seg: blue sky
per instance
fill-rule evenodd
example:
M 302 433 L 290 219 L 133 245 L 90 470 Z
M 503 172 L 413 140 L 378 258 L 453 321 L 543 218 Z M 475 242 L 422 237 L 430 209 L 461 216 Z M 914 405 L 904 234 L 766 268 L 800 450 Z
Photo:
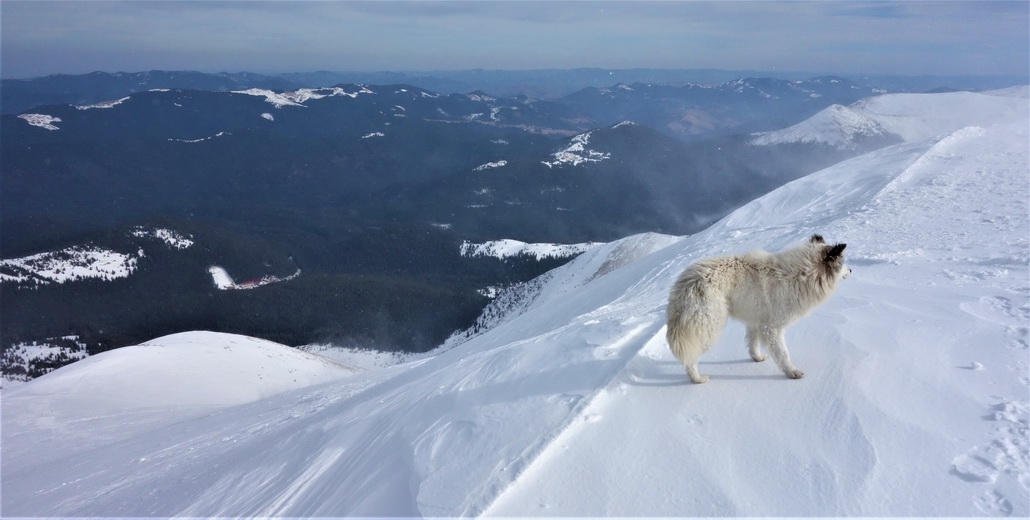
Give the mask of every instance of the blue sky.
M 1023 0 L 999 2 L 848 2 L 742 2 L 506 1 L 445 2 L 337 1 L 93 1 L 1 0 L 0 5 L 0 75 L 11 78 L 96 71 L 184 70 L 275 73 L 321 70 L 404 71 L 473 69 L 612 68 L 705 68 L 853 73 L 966 75 L 1027 75 L 1030 61 L 1030 2 Z

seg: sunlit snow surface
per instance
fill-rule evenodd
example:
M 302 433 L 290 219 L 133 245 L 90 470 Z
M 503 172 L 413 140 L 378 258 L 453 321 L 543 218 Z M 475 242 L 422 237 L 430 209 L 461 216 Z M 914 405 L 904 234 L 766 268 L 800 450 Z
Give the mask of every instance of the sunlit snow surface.
M 711 228 L 609 270 L 598 268 L 637 237 L 598 246 L 546 276 L 535 299 L 488 331 L 427 359 L 371 370 L 271 395 L 212 402 L 264 383 L 252 372 L 283 364 L 258 350 L 229 345 L 237 358 L 185 367 L 156 357 L 132 364 L 135 350 L 118 350 L 65 367 L 4 394 L 2 504 L 6 516 L 631 516 L 1027 516 L 1030 481 L 1028 434 L 1028 261 L 1030 161 L 1026 90 L 1005 98 L 1004 113 L 985 112 L 946 93 L 909 97 L 910 128 L 894 120 L 896 134 L 922 137 L 855 158 L 788 184 L 729 215 Z M 805 379 L 789 381 L 773 364 L 749 361 L 740 324 L 733 323 L 700 365 L 711 382 L 692 386 L 664 343 L 664 314 L 668 289 L 681 270 L 701 256 L 788 247 L 815 232 L 846 243 L 853 274 L 828 303 L 787 331 L 787 344 Z M 196 341 L 219 350 L 224 337 Z

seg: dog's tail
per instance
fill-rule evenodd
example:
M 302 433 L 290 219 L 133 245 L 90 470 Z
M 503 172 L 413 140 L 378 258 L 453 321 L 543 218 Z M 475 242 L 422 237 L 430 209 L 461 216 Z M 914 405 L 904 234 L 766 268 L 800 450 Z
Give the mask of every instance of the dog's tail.
M 695 366 L 700 357 L 718 340 L 727 318 L 725 302 L 720 300 L 706 284 L 704 279 L 693 269 L 688 269 L 675 284 L 670 295 L 667 311 L 667 321 L 666 338 L 672 353 L 689 369 L 691 365 Z
M 678 360 L 685 364 L 692 358 L 697 356 L 688 356 L 688 353 L 696 352 L 700 351 L 700 339 L 690 325 L 677 317 L 670 316 L 667 322 L 666 338 L 671 351 Z

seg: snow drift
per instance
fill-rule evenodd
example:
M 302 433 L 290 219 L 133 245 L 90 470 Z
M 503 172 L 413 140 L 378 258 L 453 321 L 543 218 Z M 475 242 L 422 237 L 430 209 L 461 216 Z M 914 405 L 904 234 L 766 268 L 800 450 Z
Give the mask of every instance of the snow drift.
M 679 240 L 634 237 L 590 250 L 547 276 L 536 298 L 486 332 L 430 358 L 296 389 L 236 406 L 182 406 L 175 390 L 152 403 L 161 413 L 60 405 L 75 390 L 65 367 L 4 395 L 2 506 L 8 516 L 586 516 L 613 515 L 684 516 L 932 516 L 1027 515 L 1030 484 L 1028 425 L 1028 274 L 1028 109 L 1026 96 L 1004 97 L 1005 111 L 985 111 L 947 95 L 905 96 L 910 128 L 899 117 L 891 130 L 912 140 L 855 158 L 786 185 L 731 214 L 704 232 Z M 750 362 L 739 324 L 733 324 L 701 363 L 711 382 L 692 386 L 666 347 L 662 332 L 667 291 L 681 270 L 701 256 L 790 246 L 815 232 L 847 244 L 852 274 L 830 302 L 787 331 L 792 356 L 807 378 L 789 381 L 771 364 Z M 225 376 L 216 370 L 158 382 L 171 390 Z M 128 377 L 119 388 L 125 394 L 147 391 L 152 382 Z M 949 117 L 932 130 L 928 122 L 946 111 Z M 96 365 L 117 363 L 117 350 Z M 634 255 L 638 243 L 648 254 Z

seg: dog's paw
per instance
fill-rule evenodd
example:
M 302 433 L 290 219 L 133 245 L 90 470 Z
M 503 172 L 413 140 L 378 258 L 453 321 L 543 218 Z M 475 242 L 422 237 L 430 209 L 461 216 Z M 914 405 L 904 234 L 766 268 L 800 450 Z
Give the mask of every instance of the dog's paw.
M 790 371 L 786 374 L 789 378 L 794 379 L 800 379 L 804 377 L 804 372 L 795 369 Z
M 691 377 L 692 382 L 695 384 L 703 384 L 709 381 L 709 376 L 705 375 L 702 375 L 697 378 L 695 378 Z
M 756 362 L 762 362 L 766 360 L 767 356 L 763 354 L 752 354 L 752 359 Z

